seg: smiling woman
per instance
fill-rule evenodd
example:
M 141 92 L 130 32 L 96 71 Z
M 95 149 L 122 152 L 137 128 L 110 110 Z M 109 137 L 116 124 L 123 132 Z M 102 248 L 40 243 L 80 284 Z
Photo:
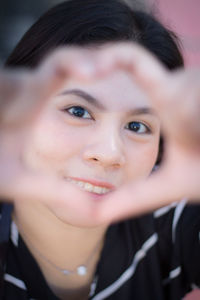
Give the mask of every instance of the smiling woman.
M 61 92 L 50 99 L 41 113 L 35 121 L 24 155 L 24 159 L 27 165 L 37 170 L 48 171 L 56 174 L 62 178 L 73 179 L 72 183 L 78 178 L 77 184 L 88 191 L 94 191 L 89 197 L 94 197 L 93 193 L 101 187 L 104 193 L 120 187 L 127 182 L 141 178 L 147 177 L 153 168 L 158 154 L 158 148 L 160 133 L 160 122 L 158 117 L 152 112 L 148 98 L 131 80 L 127 75 L 121 72 L 117 72 L 112 75 L 92 83 L 81 83 L 74 80 L 67 81 Z M 70 223 L 74 225 L 86 225 L 85 221 L 81 223 L 81 216 L 78 217 L 78 224 L 70 217 Z M 64 221 L 69 222 L 69 216 L 63 216 L 63 210 L 61 215 L 56 215 Z M 88 184 L 82 186 L 82 182 L 87 182 Z M 94 180 L 97 184 L 92 184 Z M 55 205 L 58 206 L 58 200 Z
M 41 198 L 27 201 L 26 197 L 20 199 L 16 196 L 13 200 L 13 207 L 11 224 L 7 224 L 11 229 L 7 255 L 5 260 L 4 283 L 2 289 L 4 299 L 94 299 L 160 299 L 180 300 L 193 284 L 198 284 L 197 275 L 191 266 L 197 256 L 190 257 L 189 241 L 196 235 L 196 231 L 191 235 L 190 226 L 182 220 L 182 212 L 188 216 L 192 228 L 194 217 L 199 211 L 189 208 L 184 210 L 185 202 L 159 210 L 152 214 L 114 224 L 97 224 L 80 213 L 72 213 L 65 202 L 57 199 L 44 202 Z M 159 157 L 160 135 L 160 121 L 147 95 L 125 71 L 119 70 L 95 80 L 91 83 L 72 78 L 68 78 L 60 90 L 52 95 L 44 105 L 33 122 L 21 158 L 27 168 L 37 171 L 52 174 L 65 183 L 74 186 L 80 193 L 80 199 L 73 200 L 80 202 L 87 198 L 93 204 L 105 201 L 107 196 L 126 184 L 150 177 Z M 111 0 L 71 0 L 54 7 L 39 19 L 24 36 L 8 59 L 6 66 L 26 66 L 35 69 L 48 53 L 59 46 L 68 45 L 78 45 L 80 52 L 88 48 L 94 53 L 108 42 L 114 43 L 123 41 L 136 42 L 144 46 L 151 52 L 170 70 L 183 66 L 183 61 L 175 41 L 175 37 L 149 15 L 131 9 L 121 1 Z M 185 246 L 182 233 L 186 227 L 187 246 Z M 177 230 L 175 241 L 171 236 L 172 230 Z M 177 226 L 179 218 L 181 226 Z M 183 243 L 183 252 L 180 248 Z

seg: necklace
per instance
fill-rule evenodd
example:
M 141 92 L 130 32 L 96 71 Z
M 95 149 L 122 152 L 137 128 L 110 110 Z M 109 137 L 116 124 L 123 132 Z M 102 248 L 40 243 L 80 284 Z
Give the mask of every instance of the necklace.
M 55 269 L 62 273 L 64 275 L 71 275 L 75 274 L 81 276 L 85 276 L 88 272 L 89 267 L 95 254 L 100 247 L 102 243 L 102 241 L 101 239 L 93 250 L 91 254 L 85 262 L 86 263 L 77 266 L 74 270 L 70 270 L 65 268 L 61 268 L 55 264 L 45 256 L 33 245 L 24 233 L 22 234 L 24 235 L 31 246 L 37 253 L 40 257 Z

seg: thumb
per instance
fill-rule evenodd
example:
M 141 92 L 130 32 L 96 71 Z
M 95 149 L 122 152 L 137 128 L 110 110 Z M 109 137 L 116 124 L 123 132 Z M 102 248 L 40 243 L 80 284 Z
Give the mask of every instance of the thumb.
M 100 207 L 98 216 L 103 222 L 116 221 L 126 218 L 140 215 L 170 204 L 173 202 L 179 201 L 185 196 L 182 191 L 182 187 L 178 186 L 178 184 L 174 184 L 168 180 L 164 173 L 160 171 L 159 174 L 153 175 L 147 180 L 132 184 L 129 184 L 114 192 L 103 202 L 102 202 Z

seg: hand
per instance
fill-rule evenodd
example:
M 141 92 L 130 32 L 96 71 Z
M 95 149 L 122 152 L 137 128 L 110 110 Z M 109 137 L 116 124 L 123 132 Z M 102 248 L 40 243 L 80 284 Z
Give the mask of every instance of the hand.
M 54 202 L 60 197 L 60 209 L 63 210 L 69 209 L 71 215 L 80 216 L 86 220 L 87 224 L 93 220 L 94 204 L 88 200 L 84 192 L 80 191 L 70 183 L 63 182 L 47 174 L 38 174 L 27 168 L 23 163 L 20 157 L 33 120 L 36 116 L 51 94 L 56 92 L 66 81 L 69 78 L 75 77 L 81 80 L 86 80 L 88 52 L 83 50 L 69 48 L 71 49 L 61 49 L 52 54 L 34 71 L 22 70 L 2 70 L 0 74 L 0 135 L 0 141 L 1 145 L 0 150 L 0 196 L 3 201 L 11 201 L 14 199 L 39 199 L 42 201 Z
M 151 55 L 141 47 L 121 44 L 116 46 L 110 46 L 100 51 L 98 61 L 96 64 L 97 74 L 102 76 L 119 68 L 127 70 L 142 88 L 147 92 L 150 97 L 155 109 L 158 113 L 162 121 L 163 130 L 163 134 L 165 141 L 164 154 L 161 166 L 146 180 L 130 184 L 113 193 L 102 205 L 99 211 L 99 219 L 104 221 L 111 220 L 116 220 L 127 217 L 144 213 L 180 200 L 186 197 L 192 201 L 200 201 L 200 127 L 199 123 L 200 117 L 200 70 L 181 70 L 174 72 L 169 72 Z
M 16 195 L 55 201 L 59 196 L 63 201 L 64 206 L 68 205 L 71 212 L 78 216 L 84 214 L 85 219 L 98 224 L 142 213 L 181 199 L 184 195 L 195 199 L 199 197 L 198 173 L 200 169 L 198 118 L 197 109 L 199 102 L 199 77 L 195 71 L 191 72 L 182 71 L 174 74 L 170 73 L 151 55 L 141 47 L 122 44 L 122 45 L 103 47 L 102 50 L 92 51 L 74 50 L 60 53 L 45 62 L 32 76 L 30 73 L 12 78 L 16 90 L 11 95 L 7 92 L 7 98 L 12 100 L 12 108 L 15 101 L 16 110 L 11 111 L 4 106 L 4 112 L 8 112 L 1 119 L 0 137 L 2 142 L 0 157 L 2 166 L 0 192 L 2 197 L 12 198 Z M 121 68 L 128 71 L 143 89 L 149 94 L 156 109 L 163 120 L 164 135 L 166 142 L 165 153 L 161 167 L 145 181 L 132 184 L 123 188 L 109 196 L 101 203 L 90 203 L 83 193 L 72 186 L 45 175 L 33 173 L 22 165 L 20 161 L 20 151 L 25 139 L 31 120 L 54 89 L 59 88 L 63 80 L 66 80 L 67 76 L 77 76 L 84 80 L 101 77 L 107 73 L 112 72 L 117 68 Z M 38 94 L 32 97 L 26 109 L 22 109 L 27 94 L 33 96 L 36 90 Z M 3 84 L 3 89 L 5 94 L 6 84 Z M 192 104 L 187 111 L 188 103 Z M 189 102 L 187 97 L 193 98 Z M 23 129 L 26 125 L 27 130 Z

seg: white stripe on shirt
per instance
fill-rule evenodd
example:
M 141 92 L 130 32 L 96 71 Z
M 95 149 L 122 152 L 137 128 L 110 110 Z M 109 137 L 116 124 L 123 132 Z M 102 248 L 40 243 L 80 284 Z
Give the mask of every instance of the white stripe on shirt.
M 127 281 L 132 277 L 135 272 L 136 268 L 138 264 L 146 255 L 148 251 L 149 250 L 155 245 L 158 240 L 158 236 L 157 233 L 154 233 L 142 246 L 140 250 L 137 251 L 135 255 L 132 263 L 130 267 L 113 283 L 105 289 L 97 294 L 92 300 L 101 300 L 105 299 L 116 291 Z
M 176 233 L 176 228 L 179 220 L 186 204 L 187 204 L 187 200 L 186 198 L 182 200 L 177 206 L 175 210 L 174 215 L 172 226 L 172 239 L 173 243 L 175 243 Z
M 9 274 L 5 273 L 4 276 L 4 280 L 11 283 L 16 286 L 24 290 L 27 290 L 25 283 L 21 280 L 16 278 L 16 277 L 13 276 Z
M 19 234 L 17 226 L 13 220 L 11 223 L 11 239 L 13 243 L 17 248 L 18 246 L 18 244 Z
M 169 212 L 169 211 L 175 207 L 176 207 L 177 203 L 178 202 L 173 202 L 173 203 L 167 206 L 162 207 L 156 210 L 153 214 L 155 218 L 158 218 Z
M 165 285 L 169 283 L 170 281 L 171 280 L 177 277 L 181 274 L 182 268 L 181 270 L 181 266 L 180 266 L 175 269 L 171 271 L 170 270 L 169 277 L 163 280 L 163 285 Z

